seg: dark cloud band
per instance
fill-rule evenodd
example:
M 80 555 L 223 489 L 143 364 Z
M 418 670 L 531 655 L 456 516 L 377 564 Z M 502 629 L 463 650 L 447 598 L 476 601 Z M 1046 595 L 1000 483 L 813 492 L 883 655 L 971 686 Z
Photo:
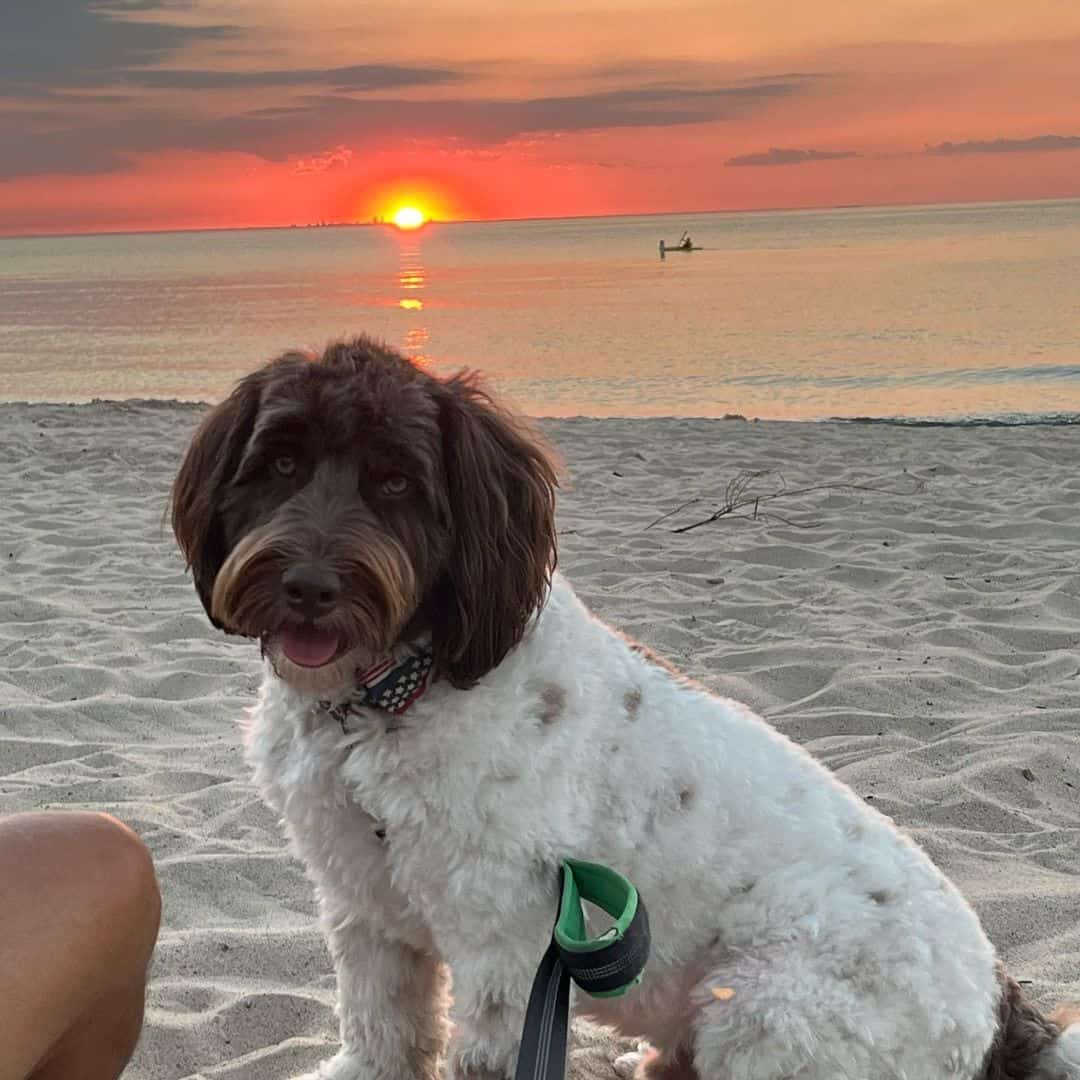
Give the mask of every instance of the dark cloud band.
M 774 148 L 764 152 L 752 153 L 731 157 L 724 163 L 728 166 L 774 166 L 797 165 L 820 161 L 854 158 L 862 155 L 854 151 L 830 151 L 811 149 Z
M 993 154 L 1080 149 L 1080 135 L 1065 136 L 1053 134 L 1049 134 L 1029 138 L 1015 139 L 1002 138 L 986 141 L 975 140 L 955 142 L 944 142 L 927 147 L 925 153 L 929 155 L 942 156 L 949 156 L 975 154 Z

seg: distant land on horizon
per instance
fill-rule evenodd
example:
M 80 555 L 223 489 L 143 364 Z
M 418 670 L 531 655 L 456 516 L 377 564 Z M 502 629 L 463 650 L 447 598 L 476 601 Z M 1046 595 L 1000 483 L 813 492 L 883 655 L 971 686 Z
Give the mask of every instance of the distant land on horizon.
M 844 210 L 912 210 L 951 207 L 980 207 L 1069 203 L 1080 201 L 1080 196 L 979 200 L 947 200 L 931 202 L 867 202 L 814 205 L 797 205 L 747 209 L 741 208 L 698 209 L 633 213 L 539 215 L 514 217 L 485 218 L 429 219 L 419 231 L 430 226 L 521 224 L 533 222 L 584 221 L 637 218 L 684 218 L 696 215 L 760 215 L 826 212 Z M 398 229 L 392 221 L 347 221 L 343 220 L 268 225 L 196 226 L 167 229 L 158 228 L 111 230 L 0 232 L 0 240 L 19 239 L 143 235 L 162 235 L 192 233 L 247 232 L 356 228 Z

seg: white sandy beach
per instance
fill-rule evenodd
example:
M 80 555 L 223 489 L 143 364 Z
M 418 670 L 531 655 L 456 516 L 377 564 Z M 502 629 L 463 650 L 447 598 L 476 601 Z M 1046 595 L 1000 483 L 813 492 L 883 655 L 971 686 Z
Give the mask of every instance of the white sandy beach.
M 678 420 L 568 420 L 542 425 L 566 459 L 568 481 L 561 501 L 561 566 L 596 613 L 641 639 L 712 689 L 746 700 L 915 836 L 973 902 L 1009 966 L 1043 1005 L 1080 996 L 1080 580 L 1080 427 L 928 428 Z M 236 724 L 258 681 L 258 646 L 216 634 L 203 615 L 165 521 L 167 490 L 199 411 L 188 405 L 0 406 L 0 812 L 55 806 L 111 811 L 138 830 L 156 855 L 165 909 L 143 1038 L 129 1073 L 133 1080 L 193 1077 L 280 1080 L 314 1066 L 335 1044 L 330 965 L 314 920 L 311 890 L 246 778 Z M 671 529 L 709 516 L 737 473 L 765 469 L 781 471 L 789 488 L 840 483 L 889 488 L 899 494 L 840 487 L 787 497 L 763 508 L 786 518 L 722 519 L 680 535 Z M 699 501 L 650 528 L 656 519 L 695 497 Z M 755 490 L 775 489 L 770 475 Z

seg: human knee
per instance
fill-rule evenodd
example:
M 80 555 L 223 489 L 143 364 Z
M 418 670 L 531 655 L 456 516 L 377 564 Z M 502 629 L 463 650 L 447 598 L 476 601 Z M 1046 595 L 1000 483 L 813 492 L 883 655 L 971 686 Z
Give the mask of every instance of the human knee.
M 133 830 L 108 814 L 99 814 L 97 828 L 97 853 L 104 869 L 114 884 L 117 896 L 141 915 L 144 922 L 153 922 L 155 930 L 160 917 L 161 901 L 152 857 L 146 845 Z
M 126 940 L 148 952 L 156 938 L 160 917 L 161 901 L 151 855 L 143 841 L 127 826 L 112 816 L 102 813 L 78 813 L 71 822 L 71 839 L 78 852 L 78 864 L 73 867 L 87 891 L 86 901 L 101 924 L 124 931 Z

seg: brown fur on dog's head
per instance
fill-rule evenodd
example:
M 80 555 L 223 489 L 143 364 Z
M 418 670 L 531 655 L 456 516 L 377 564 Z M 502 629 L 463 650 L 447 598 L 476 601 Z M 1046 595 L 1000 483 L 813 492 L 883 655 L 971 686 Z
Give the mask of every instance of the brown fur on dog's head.
M 437 380 L 386 347 L 363 337 L 330 347 L 318 358 L 290 352 L 253 373 L 205 417 L 190 445 L 172 490 L 172 525 L 206 612 L 220 629 L 262 639 L 273 659 L 275 638 L 299 618 L 285 597 L 281 576 L 296 566 L 313 567 L 341 587 L 331 608 L 299 621 L 341 639 L 340 655 L 323 669 L 300 669 L 284 660 L 278 672 L 295 684 L 326 691 L 400 640 L 431 633 L 437 671 L 457 686 L 468 687 L 498 663 L 519 640 L 546 594 L 555 560 L 554 471 L 546 452 L 523 426 L 494 405 L 470 374 Z

